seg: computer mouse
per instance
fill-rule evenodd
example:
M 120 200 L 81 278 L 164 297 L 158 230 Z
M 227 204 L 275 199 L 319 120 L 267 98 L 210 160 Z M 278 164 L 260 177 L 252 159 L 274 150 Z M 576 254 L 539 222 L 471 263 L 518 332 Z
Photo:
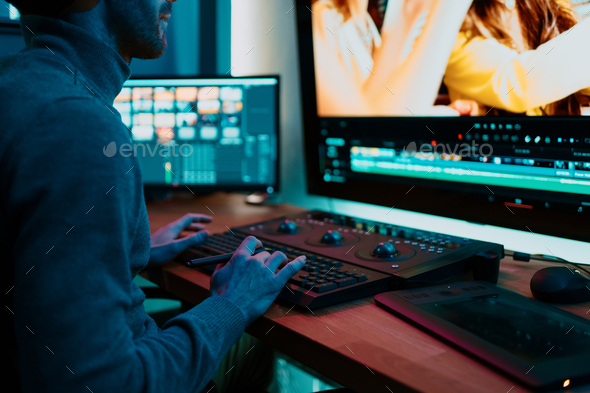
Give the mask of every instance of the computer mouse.
M 536 272 L 532 278 L 530 284 L 532 294 L 537 299 L 545 302 L 566 304 L 590 301 L 590 279 L 584 276 L 578 272 L 565 266 L 556 266 L 544 268 Z

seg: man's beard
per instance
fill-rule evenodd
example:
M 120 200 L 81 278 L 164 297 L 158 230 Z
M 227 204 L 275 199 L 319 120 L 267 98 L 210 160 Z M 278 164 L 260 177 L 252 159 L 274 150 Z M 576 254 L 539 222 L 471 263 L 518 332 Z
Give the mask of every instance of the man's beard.
M 148 59 L 154 59 L 160 57 L 164 52 L 166 45 L 163 35 L 163 28 L 160 18 L 160 14 L 171 14 L 171 3 L 165 2 L 159 10 L 155 9 L 150 3 L 150 1 L 140 0 L 130 1 L 108 0 L 109 10 L 113 16 L 112 22 L 118 38 L 120 52 L 128 54 L 133 58 Z

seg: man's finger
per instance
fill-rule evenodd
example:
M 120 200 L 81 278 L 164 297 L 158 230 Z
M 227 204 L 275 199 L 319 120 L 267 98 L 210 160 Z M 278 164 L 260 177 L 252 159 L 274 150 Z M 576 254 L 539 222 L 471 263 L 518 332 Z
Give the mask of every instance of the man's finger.
M 266 251 L 262 251 L 254 256 L 253 258 L 260 262 L 261 264 L 266 265 L 266 262 L 269 257 L 270 257 L 270 253 Z
M 201 224 L 195 223 L 193 222 L 188 226 L 183 229 L 188 230 L 193 230 L 198 231 L 206 229 L 206 226 Z
M 184 228 L 195 222 L 203 222 L 207 223 L 212 221 L 212 217 L 202 214 L 188 213 L 183 216 L 172 223 L 173 227 L 179 232 Z
M 193 221 L 194 222 L 211 222 L 213 218 L 211 216 L 203 214 L 189 213 L 182 217 L 187 217 Z
M 236 252 L 241 254 L 250 256 L 254 253 L 256 249 L 262 247 L 262 243 L 256 238 L 253 236 L 249 236 L 245 238 L 237 249 Z
M 293 260 L 283 267 L 276 275 L 277 278 L 281 283 L 282 286 L 290 278 L 300 270 L 304 266 L 306 261 L 306 257 L 302 255 Z
M 280 265 L 282 263 L 287 261 L 288 260 L 284 253 L 283 253 L 279 251 L 275 251 L 266 262 L 267 267 L 274 273 Z
M 223 263 L 217 264 L 215 268 L 214 273 L 226 266 L 227 262 L 225 263 Z
M 204 230 L 176 240 L 172 243 L 175 253 L 179 253 L 190 247 L 197 247 L 205 241 L 209 234 L 209 231 Z

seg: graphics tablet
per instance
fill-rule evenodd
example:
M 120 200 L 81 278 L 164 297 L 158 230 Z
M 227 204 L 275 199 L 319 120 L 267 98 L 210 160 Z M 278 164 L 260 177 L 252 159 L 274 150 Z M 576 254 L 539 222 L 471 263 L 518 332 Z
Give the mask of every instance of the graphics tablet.
M 429 332 L 455 345 L 490 364 L 527 386 L 537 390 L 550 390 L 576 387 L 590 383 L 590 321 L 557 308 L 520 295 L 483 281 L 453 283 L 448 285 L 390 292 L 377 295 L 374 300 L 381 307 L 418 325 Z

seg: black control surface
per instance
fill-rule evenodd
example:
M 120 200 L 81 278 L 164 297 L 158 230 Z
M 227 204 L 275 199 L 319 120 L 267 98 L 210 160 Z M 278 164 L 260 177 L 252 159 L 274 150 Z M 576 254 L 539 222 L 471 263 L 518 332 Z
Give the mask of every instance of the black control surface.
M 497 281 L 499 259 L 503 258 L 503 249 L 501 245 L 391 225 L 317 211 L 312 211 L 236 228 L 222 235 L 211 235 L 206 244 L 194 251 L 193 258 L 215 255 L 234 251 L 245 237 L 251 235 L 260 239 L 265 247 L 275 251 L 284 252 L 290 260 L 302 254 L 307 255 L 307 264 L 292 278 L 278 297 L 293 304 L 314 309 L 376 294 L 389 290 L 434 284 L 471 271 L 476 278 L 493 282 Z M 479 255 L 486 252 L 485 258 Z

